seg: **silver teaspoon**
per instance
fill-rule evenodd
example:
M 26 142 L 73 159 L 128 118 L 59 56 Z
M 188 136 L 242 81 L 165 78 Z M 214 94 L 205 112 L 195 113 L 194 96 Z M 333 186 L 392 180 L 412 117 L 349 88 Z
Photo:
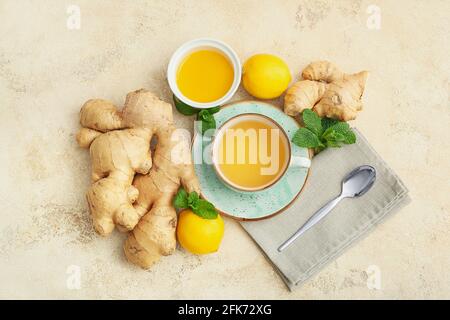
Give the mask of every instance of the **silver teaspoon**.
M 363 165 L 356 168 L 346 175 L 342 182 L 341 194 L 329 202 L 322 207 L 299 229 L 278 248 L 279 253 L 289 246 L 301 235 L 317 223 L 329 213 L 342 199 L 347 198 L 359 197 L 366 193 L 373 185 L 376 179 L 376 171 L 374 167 L 367 165 Z

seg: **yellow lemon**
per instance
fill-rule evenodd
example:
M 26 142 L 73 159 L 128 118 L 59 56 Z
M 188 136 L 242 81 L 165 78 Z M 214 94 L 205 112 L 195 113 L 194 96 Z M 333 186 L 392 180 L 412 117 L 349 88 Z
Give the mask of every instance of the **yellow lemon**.
M 181 246 L 188 251 L 195 254 L 206 254 L 216 252 L 219 248 L 224 232 L 224 222 L 219 214 L 215 219 L 205 219 L 200 217 L 190 210 L 185 210 L 180 213 L 177 228 L 177 237 Z
M 291 74 L 289 68 L 283 60 L 276 56 L 268 54 L 258 54 L 251 57 L 244 63 L 242 81 L 243 81 L 243 85 L 247 92 L 253 96 L 262 99 L 273 99 L 279 97 L 287 88 L 291 80 Z

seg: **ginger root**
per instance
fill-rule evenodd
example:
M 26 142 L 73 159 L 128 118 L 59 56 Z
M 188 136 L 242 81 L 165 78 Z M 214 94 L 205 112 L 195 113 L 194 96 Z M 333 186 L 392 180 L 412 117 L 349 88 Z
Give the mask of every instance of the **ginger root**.
M 364 71 L 354 74 L 345 74 L 336 66 L 332 63 L 327 61 L 318 61 L 310 64 L 303 70 L 302 75 L 305 80 L 300 81 L 294 84 L 287 92 L 285 97 L 284 108 L 286 114 L 295 116 L 303 112 L 303 110 L 312 108 L 319 116 L 337 119 L 343 121 L 347 121 L 355 119 L 358 111 L 362 110 L 362 103 L 361 98 L 363 94 L 368 72 Z
M 124 245 L 124 252 L 129 261 L 145 269 L 150 267 L 159 260 L 161 255 L 170 255 L 176 248 L 176 235 L 177 215 L 172 203 L 173 198 L 181 184 L 188 193 L 193 191 L 200 193 L 199 183 L 195 174 L 191 158 L 189 138 L 183 137 L 182 132 L 177 132 L 172 121 L 160 122 L 157 133 L 158 140 L 153 159 L 153 167 L 147 175 L 137 175 L 133 184 L 139 191 L 139 196 L 134 206 L 141 212 L 147 212 L 129 235 Z
M 172 205 L 172 199 L 182 184 L 187 191 L 200 192 L 199 184 L 192 164 L 189 138 L 183 135 L 184 131 L 177 131 L 173 124 L 173 117 L 171 105 L 159 99 L 149 91 L 142 89 L 128 93 L 123 109 L 120 111 L 110 102 L 98 99 L 86 101 L 80 112 L 80 122 L 83 127 L 77 135 L 77 141 L 81 147 L 89 148 L 92 161 L 92 185 L 86 194 L 95 230 L 102 235 L 109 235 L 116 225 L 120 231 L 133 230 L 126 241 L 124 247 L 125 254 L 129 261 L 147 269 L 163 255 L 171 254 L 176 249 L 176 227 L 177 219 L 176 212 Z M 152 162 L 150 145 L 153 135 L 158 139 Z
M 82 147 L 89 148 L 92 162 L 92 172 L 91 176 L 92 184 L 87 193 L 87 198 L 95 230 L 102 235 L 110 234 L 116 225 L 121 231 L 132 230 L 144 213 L 133 206 L 133 202 L 138 198 L 139 190 L 131 184 L 136 172 L 143 174 L 148 173 L 152 165 L 152 160 L 150 152 L 150 140 L 159 127 L 160 122 L 171 121 L 172 117 L 171 107 L 148 91 L 138 90 L 128 94 L 123 108 L 120 112 L 111 102 L 99 99 L 88 100 L 82 107 L 80 113 L 80 121 L 82 128 L 77 135 L 78 144 Z

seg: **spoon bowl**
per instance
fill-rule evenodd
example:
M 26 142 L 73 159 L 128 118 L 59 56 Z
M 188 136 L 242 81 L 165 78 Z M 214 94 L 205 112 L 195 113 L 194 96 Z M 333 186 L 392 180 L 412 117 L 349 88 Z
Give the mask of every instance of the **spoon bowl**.
M 341 196 L 344 197 L 349 198 L 362 196 L 364 194 L 371 188 L 374 183 L 376 179 L 376 171 L 374 167 L 367 165 L 363 165 L 349 172 L 345 177 L 342 182 L 342 189 Z

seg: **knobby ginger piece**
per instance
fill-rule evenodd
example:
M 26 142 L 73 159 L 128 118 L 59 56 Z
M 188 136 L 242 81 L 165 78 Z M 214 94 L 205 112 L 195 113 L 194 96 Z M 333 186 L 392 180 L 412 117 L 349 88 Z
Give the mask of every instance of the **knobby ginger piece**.
M 87 198 L 95 230 L 102 235 L 109 235 L 116 225 L 121 231 L 132 230 L 124 246 L 125 254 L 129 261 L 147 269 L 163 255 L 171 254 L 176 249 L 176 238 L 175 234 L 177 219 L 176 212 L 172 205 L 172 199 L 181 185 L 189 192 L 194 191 L 201 193 L 191 160 L 189 138 L 184 137 L 174 126 L 171 105 L 162 101 L 149 91 L 141 89 L 128 94 L 123 109 L 119 110 L 109 101 L 98 99 L 90 100 L 85 103 L 80 112 L 80 122 L 83 127 L 77 135 L 77 141 L 81 147 L 89 148 L 92 161 L 92 184 L 87 193 Z M 157 144 L 152 161 L 150 143 L 153 136 L 157 136 Z
M 86 102 L 82 107 L 80 113 L 80 123 L 82 128 L 77 135 L 78 144 L 82 147 L 89 148 L 92 162 L 92 172 L 91 176 L 92 184 L 87 193 L 87 198 L 95 230 L 103 236 L 110 234 L 116 225 L 121 231 L 132 230 L 143 214 L 133 207 L 133 203 L 138 197 L 138 190 L 131 185 L 136 172 L 144 174 L 150 170 L 152 163 L 149 147 L 151 139 L 157 128 L 158 119 L 171 118 L 171 110 L 163 107 L 167 104 L 160 100 L 150 92 L 145 90 L 137 90 L 128 94 L 123 109 L 119 110 L 115 105 L 108 101 L 100 99 L 93 99 Z

